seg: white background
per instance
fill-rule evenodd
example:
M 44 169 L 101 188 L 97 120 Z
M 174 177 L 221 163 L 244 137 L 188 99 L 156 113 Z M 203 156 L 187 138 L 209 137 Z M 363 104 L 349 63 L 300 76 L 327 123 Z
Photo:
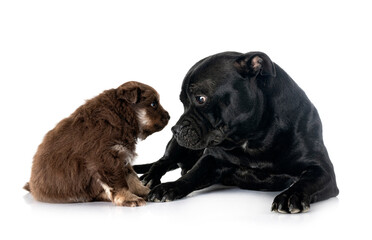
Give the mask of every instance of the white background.
M 338 238 L 370 239 L 371 193 L 371 88 L 371 5 L 366 1 L 189 1 L 77 1 L 32 1 L 2 0 L 0 4 L 0 148 L 1 154 L 0 167 L 0 215 L 2 220 L 0 239 L 79 239 L 127 239 L 131 237 L 141 239 L 238 239 L 291 239 Z M 22 187 L 29 179 L 33 156 L 45 133 L 54 127 L 56 123 L 71 113 L 86 100 L 109 88 L 115 88 L 126 81 L 133 80 L 144 82 L 156 88 L 161 96 L 161 103 L 169 112 L 172 118 L 167 128 L 138 144 L 138 163 L 154 162 L 160 158 L 171 135 L 170 127 L 174 125 L 183 110 L 178 98 L 183 78 L 190 67 L 201 58 L 223 51 L 258 51 L 266 52 L 272 60 L 284 68 L 305 91 L 318 109 L 323 122 L 325 142 L 336 171 L 340 194 L 337 198 L 311 205 L 311 211 L 305 214 L 285 215 L 270 212 L 271 203 L 277 193 L 248 191 L 218 186 L 192 194 L 185 199 L 169 203 L 152 203 L 140 208 L 120 208 L 107 203 L 67 204 L 48 204 L 36 202 Z M 164 181 L 175 180 L 179 175 L 179 170 L 165 176 Z

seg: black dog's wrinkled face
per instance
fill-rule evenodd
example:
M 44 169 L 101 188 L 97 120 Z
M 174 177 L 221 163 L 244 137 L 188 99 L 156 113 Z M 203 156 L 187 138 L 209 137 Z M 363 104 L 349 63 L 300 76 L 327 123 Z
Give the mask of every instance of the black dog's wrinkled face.
M 172 130 L 177 141 L 180 145 L 187 148 L 196 150 L 218 145 L 233 135 L 235 139 L 240 134 L 235 132 L 235 129 L 243 129 L 247 132 L 253 132 L 258 125 L 263 111 L 260 102 L 262 92 L 258 91 L 256 81 L 260 76 L 275 76 L 275 69 L 266 55 L 262 55 L 251 53 L 248 55 L 232 52 L 227 52 L 208 57 L 195 64 L 188 72 L 183 82 L 180 99 L 184 106 L 184 113 Z

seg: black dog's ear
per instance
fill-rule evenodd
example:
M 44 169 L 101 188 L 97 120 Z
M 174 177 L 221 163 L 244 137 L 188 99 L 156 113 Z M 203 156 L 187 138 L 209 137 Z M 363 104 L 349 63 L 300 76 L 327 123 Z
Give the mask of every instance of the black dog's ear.
M 137 83 L 135 82 L 127 82 L 119 87 L 117 90 L 117 94 L 118 98 L 126 101 L 133 104 L 138 103 L 141 97 L 141 90 Z
M 260 52 L 250 52 L 245 54 L 238 58 L 234 64 L 234 65 L 240 74 L 245 77 L 246 76 L 255 76 L 259 75 L 265 77 L 274 77 L 276 76 L 276 72 L 275 67 L 273 63 L 269 57 L 264 53 Z

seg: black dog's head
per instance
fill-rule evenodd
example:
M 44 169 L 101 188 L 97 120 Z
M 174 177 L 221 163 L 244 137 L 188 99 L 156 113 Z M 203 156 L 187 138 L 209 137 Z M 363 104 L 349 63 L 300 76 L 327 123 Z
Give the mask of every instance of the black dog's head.
M 259 52 L 252 52 L 245 54 L 233 52 L 224 52 L 203 59 L 194 65 L 187 74 L 183 82 L 180 98 L 184 106 L 184 113 L 172 130 L 177 141 L 181 146 L 195 150 L 218 145 L 227 139 L 237 141 L 240 136 L 252 133 L 256 130 L 264 113 L 263 109 L 264 99 L 263 93 L 260 88 L 267 86 L 276 75 L 275 66 L 266 54 Z

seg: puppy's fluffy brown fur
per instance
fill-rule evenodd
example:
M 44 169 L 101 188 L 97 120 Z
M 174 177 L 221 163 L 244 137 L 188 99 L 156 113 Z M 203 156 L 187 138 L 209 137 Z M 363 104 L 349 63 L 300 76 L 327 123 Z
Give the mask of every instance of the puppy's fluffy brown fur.
M 135 150 L 135 145 L 138 138 L 144 139 L 151 134 L 164 128 L 168 122 L 170 116 L 159 103 L 159 95 L 152 87 L 136 82 L 128 82 L 115 89 L 107 90 L 78 108 L 72 115 L 58 123 L 56 127 L 47 133 L 43 141 L 40 145 L 34 157 L 30 181 L 26 184 L 25 189 L 30 191 L 34 198 L 44 202 L 63 203 L 97 201 L 112 201 L 115 205 L 126 206 L 140 206 L 146 204 L 143 198 L 150 190 L 142 185 L 132 167 L 131 163 L 136 155 Z

